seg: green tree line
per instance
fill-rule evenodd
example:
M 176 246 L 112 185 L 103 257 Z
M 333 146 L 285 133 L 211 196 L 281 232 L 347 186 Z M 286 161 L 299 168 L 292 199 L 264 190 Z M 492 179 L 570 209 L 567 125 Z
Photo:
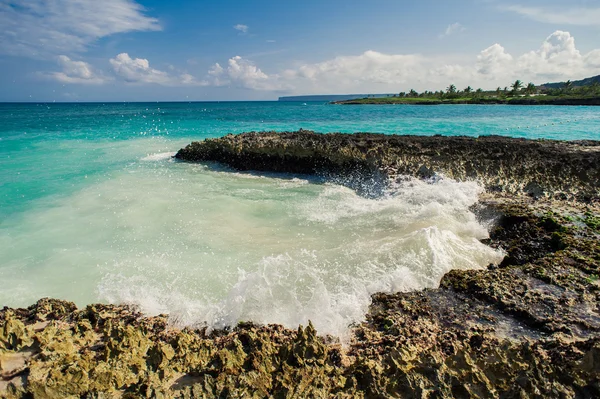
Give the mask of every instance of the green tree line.
M 443 90 L 433 91 L 424 91 L 420 93 L 413 89 L 408 92 L 402 92 L 392 95 L 392 97 L 407 98 L 429 98 L 446 99 L 469 98 L 485 98 L 494 97 L 504 99 L 509 97 L 542 95 L 559 97 L 562 96 L 585 97 L 593 97 L 600 96 L 600 83 L 595 82 L 590 85 L 580 86 L 574 86 L 570 80 L 564 83 L 563 87 L 555 89 L 551 88 L 539 87 L 530 82 L 526 85 L 520 80 L 516 80 L 508 86 L 503 87 L 498 87 L 496 90 L 486 91 L 480 88 L 474 90 L 470 85 L 460 91 L 455 84 L 451 84 Z

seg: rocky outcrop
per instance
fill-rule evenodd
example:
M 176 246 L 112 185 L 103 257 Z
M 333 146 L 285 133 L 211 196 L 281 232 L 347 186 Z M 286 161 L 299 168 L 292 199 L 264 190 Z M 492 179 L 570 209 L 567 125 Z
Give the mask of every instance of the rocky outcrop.
M 445 276 L 440 288 L 418 292 L 375 295 L 365 322 L 353 328 L 351 341 L 344 347 L 330 337 L 319 337 L 312 326 L 290 330 L 275 325 L 263 326 L 241 324 L 229 331 L 181 330 L 169 328 L 167 316 L 145 317 L 127 306 L 91 305 L 78 311 L 72 303 L 45 299 L 27 309 L 4 309 L 0 311 L 0 398 L 60 398 L 71 397 L 98 398 L 185 398 L 258 397 L 406 398 L 419 397 L 454 398 L 507 398 L 538 397 L 591 398 L 600 396 L 600 285 L 599 281 L 600 253 L 597 207 L 578 204 L 556 209 L 556 204 L 494 200 L 493 208 L 502 214 L 488 244 L 505 248 L 509 254 L 503 263 L 484 271 L 454 271 Z
M 486 270 L 452 271 L 444 277 L 439 288 L 417 292 L 375 295 L 364 323 L 353 327 L 350 341 L 343 346 L 333 337 L 320 337 L 311 325 L 293 330 L 274 325 L 260 326 L 245 323 L 225 331 L 213 331 L 169 328 L 167 316 L 146 317 L 127 306 L 91 305 L 79 310 L 70 302 L 44 299 L 27 309 L 0 309 L 0 398 L 226 398 L 392 398 L 600 398 L 600 205 L 587 201 L 536 200 L 528 196 L 503 196 L 492 190 L 480 198 L 482 208 L 499 216 L 486 244 L 506 249 L 505 261 Z M 460 138 L 438 147 L 430 140 L 398 138 L 396 144 L 378 136 L 360 136 L 350 140 L 334 134 L 324 141 L 302 131 L 301 136 L 316 140 L 311 150 L 296 151 L 293 133 L 289 143 L 272 135 L 251 134 L 194 144 L 179 155 L 190 160 L 220 158 L 235 167 L 268 170 L 267 160 L 285 155 L 299 162 L 297 172 L 335 171 L 342 165 L 368 169 L 395 165 L 418 175 L 422 164 L 408 165 L 410 159 L 429 160 L 428 169 L 437 164 L 467 175 L 468 154 L 476 158 L 478 153 L 465 147 L 478 140 Z M 528 163 L 545 164 L 541 154 L 549 152 L 585 164 L 596 147 L 590 143 L 523 143 L 509 140 L 505 144 L 523 154 L 530 145 L 536 155 Z M 588 193 L 595 171 L 583 171 L 572 165 L 565 167 L 576 175 L 568 176 L 559 171 L 577 195 Z M 502 184 L 519 187 L 517 172 L 504 160 Z M 440 155 L 452 151 L 460 166 L 454 168 Z M 273 170 L 293 168 L 275 160 Z M 561 184 L 553 177 L 538 179 L 548 184 Z M 310 151 L 328 155 L 311 161 Z M 323 143 L 330 141 L 344 145 L 339 149 Z M 498 165 L 503 156 L 488 156 Z M 482 157 L 476 164 L 484 164 L 488 158 Z M 491 168 L 483 174 L 491 179 Z
M 187 161 L 218 161 L 240 170 L 250 170 L 301 173 L 354 174 L 359 176 L 392 177 L 399 175 L 426 177 L 439 173 L 458 180 L 475 179 L 482 183 L 488 190 L 513 194 L 524 192 L 536 197 L 575 198 L 587 200 L 600 198 L 600 141 L 565 142 L 545 140 L 530 140 L 493 136 L 475 138 L 465 137 L 433 137 L 368 134 L 318 134 L 307 131 L 281 133 L 269 132 L 234 135 L 192 143 L 178 152 L 175 158 Z

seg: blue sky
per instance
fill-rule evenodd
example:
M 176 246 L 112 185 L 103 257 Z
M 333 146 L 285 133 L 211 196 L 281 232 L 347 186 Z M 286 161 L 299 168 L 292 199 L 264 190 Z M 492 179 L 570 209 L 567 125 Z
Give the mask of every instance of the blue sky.
M 489 89 L 506 86 L 516 79 L 538 83 L 600 75 L 600 0 L 534 1 L 467 0 L 459 1 L 330 0 L 291 2 L 264 0 L 251 1 L 133 0 L 0 0 L 0 101 L 107 101 L 270 100 L 282 95 L 385 92 L 441 89 L 453 83 L 460 87 L 468 85 Z

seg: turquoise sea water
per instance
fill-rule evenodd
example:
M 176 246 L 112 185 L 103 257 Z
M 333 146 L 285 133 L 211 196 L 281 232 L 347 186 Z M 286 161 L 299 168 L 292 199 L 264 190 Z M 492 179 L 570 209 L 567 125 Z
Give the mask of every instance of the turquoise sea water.
M 478 268 L 500 259 L 502 254 L 478 243 L 487 234 L 486 225 L 468 210 L 481 189 L 475 182 L 459 183 L 442 179 L 435 182 L 404 181 L 380 199 L 363 198 L 344 186 L 303 176 L 239 174 L 217 165 L 194 165 L 171 161 L 170 155 L 191 141 L 245 131 L 310 129 L 322 132 L 376 132 L 389 134 L 470 135 L 502 134 L 518 137 L 558 139 L 600 139 L 600 107 L 453 106 L 337 106 L 318 103 L 139 103 L 135 104 L 0 104 L 0 306 L 27 306 L 44 295 L 72 300 L 81 305 L 96 301 L 138 304 L 146 313 L 169 313 L 175 323 L 223 326 L 242 320 L 283 323 L 291 327 L 311 319 L 321 331 L 342 334 L 349 323 L 360 321 L 374 292 L 405 290 L 436 286 L 444 273 L 453 268 Z

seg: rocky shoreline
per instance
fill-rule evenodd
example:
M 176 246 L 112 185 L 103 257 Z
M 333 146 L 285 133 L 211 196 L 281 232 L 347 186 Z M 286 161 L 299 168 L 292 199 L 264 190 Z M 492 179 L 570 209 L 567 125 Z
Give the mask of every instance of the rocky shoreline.
M 428 178 L 438 173 L 457 180 L 477 180 L 492 192 L 515 195 L 528 194 L 537 198 L 546 197 L 565 199 L 597 200 L 600 196 L 600 141 L 563 142 L 550 140 L 531 140 L 510 138 L 502 136 L 487 136 L 476 138 L 456 136 L 406 136 L 358 133 L 352 135 L 339 133 L 322 134 L 301 130 L 297 132 L 253 132 L 192 143 L 178 152 L 175 157 L 180 160 L 193 162 L 204 161 L 216 161 L 240 170 L 246 170 L 344 176 L 388 181 L 400 175 Z
M 428 177 L 440 172 L 458 180 L 477 179 L 488 189 L 481 197 L 478 212 L 497 214 L 497 222 L 486 243 L 506 250 L 505 261 L 486 270 L 454 271 L 445 275 L 438 289 L 396 294 L 375 294 L 366 321 L 353 328 L 351 341 L 344 348 L 332 337 L 320 337 L 311 325 L 292 331 L 276 325 L 262 326 L 241 324 L 229 331 L 181 330 L 169 328 L 167 316 L 145 317 L 127 306 L 93 305 L 78 310 L 73 303 L 44 299 L 27 309 L 0 309 L 0 397 L 163 398 L 271 397 L 356 398 L 420 397 L 441 398 L 574 398 L 600 397 L 600 142 L 533 141 L 495 137 L 480 138 L 321 134 L 303 131 L 286 133 L 250 133 L 193 143 L 175 156 L 183 161 L 217 161 L 242 170 L 332 174 L 383 181 L 405 175 Z

